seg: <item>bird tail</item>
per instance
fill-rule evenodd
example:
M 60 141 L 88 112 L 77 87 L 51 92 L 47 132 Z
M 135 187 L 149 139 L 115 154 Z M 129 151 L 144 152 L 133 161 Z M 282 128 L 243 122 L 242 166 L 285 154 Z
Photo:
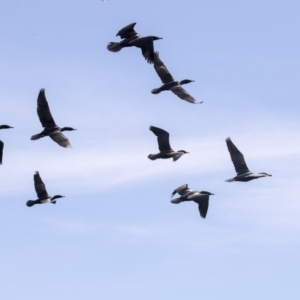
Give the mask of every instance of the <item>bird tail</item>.
M 56 200 L 50 202 L 53 204 L 56 204 Z
M 31 138 L 31 140 L 37 140 L 45 136 L 43 135 L 39 133 L 40 134 L 33 135 Z
M 225 180 L 225 182 L 234 182 L 235 181 L 234 178 L 230 178 L 232 179 Z
M 154 94 L 159 94 L 161 92 L 160 88 L 154 88 L 156 89 L 152 89 L 151 93 Z
M 28 207 L 32 207 L 35 203 L 35 201 L 30 200 L 29 201 L 28 200 L 26 204 Z
M 176 204 L 178 204 L 182 202 L 183 201 L 179 198 L 174 198 L 176 199 L 172 199 L 171 202 L 171 203 Z
M 155 154 L 149 154 L 148 157 L 150 160 L 156 160 L 157 158 Z
M 120 44 L 120 43 L 115 42 L 111 42 L 107 45 L 107 49 L 112 52 L 118 52 L 123 48 Z

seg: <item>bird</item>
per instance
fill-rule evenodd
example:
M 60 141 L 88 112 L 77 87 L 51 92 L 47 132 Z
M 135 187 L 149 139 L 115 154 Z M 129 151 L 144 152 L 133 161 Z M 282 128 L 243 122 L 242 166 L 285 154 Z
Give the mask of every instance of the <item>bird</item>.
M 45 185 L 42 180 L 38 171 L 36 171 L 34 175 L 34 182 L 35 188 L 38 198 L 37 200 L 29 200 L 25 203 L 29 207 L 31 207 L 36 204 L 43 204 L 50 203 L 55 204 L 56 202 L 55 198 L 56 199 L 61 198 L 66 196 L 58 195 L 56 195 L 52 197 L 48 195 Z
M 116 36 L 120 36 L 121 40 L 121 42 L 111 42 L 107 45 L 107 49 L 112 52 L 119 52 L 122 48 L 134 46 L 140 48 L 142 52 L 142 54 L 147 61 L 148 63 L 153 64 L 154 58 L 154 50 L 153 41 L 157 40 L 162 39 L 161 37 L 153 36 L 142 36 L 134 30 L 134 25 L 135 27 L 136 23 L 132 23 L 128 25 L 119 30 Z
M 190 83 L 195 81 L 193 80 L 185 79 L 181 81 L 176 81 L 172 76 L 164 64 L 161 60 L 158 52 L 154 52 L 154 68 L 156 72 L 160 78 L 163 84 L 160 88 L 153 89 L 151 92 L 153 94 L 158 94 L 163 91 L 170 90 L 181 99 L 191 103 L 196 104 L 203 103 L 203 101 L 199 102 L 198 102 L 186 91 L 182 88 L 182 85 L 185 84 Z
M 256 174 L 252 173 L 248 168 L 247 166 L 243 155 L 233 143 L 230 138 L 227 138 L 226 141 L 227 147 L 231 157 L 232 162 L 237 173 L 237 176 L 233 178 L 226 180 L 226 182 L 231 182 L 235 181 L 246 182 L 263 177 L 272 176 L 270 174 L 263 172 Z
M 173 199 L 172 198 L 171 203 L 176 204 L 178 204 L 185 201 L 192 201 L 197 202 L 200 215 L 202 218 L 206 218 L 207 213 L 209 204 L 209 196 L 215 194 L 205 191 L 198 192 L 193 190 L 188 187 L 188 184 L 184 184 L 176 189 L 172 192 L 171 197 L 175 196 L 176 192 L 177 193 L 181 196 L 178 198 Z
M 0 139 L 0 165 L 2 164 L 3 152 L 4 144 Z M 7 129 L 14 128 L 8 125 L 0 125 L 0 130 L 3 129 Z
M 173 161 L 177 161 L 182 155 L 189 153 L 184 150 L 181 150 L 175 151 L 170 147 L 169 140 L 169 133 L 166 131 L 157 127 L 151 126 L 149 127 L 150 131 L 152 131 L 157 137 L 160 153 L 154 154 L 149 154 L 148 157 L 151 160 L 155 160 L 160 158 L 163 159 L 173 158 Z
M 44 130 L 40 133 L 32 136 L 30 140 L 35 140 L 48 136 L 54 141 L 64 148 L 68 148 L 72 146 L 71 145 L 69 141 L 62 133 L 64 131 L 70 131 L 77 130 L 71 127 L 65 127 L 61 128 L 57 126 L 51 114 L 48 103 L 46 99 L 45 93 L 45 89 L 41 89 L 38 95 L 37 102 L 37 113 L 41 123 L 44 128 Z

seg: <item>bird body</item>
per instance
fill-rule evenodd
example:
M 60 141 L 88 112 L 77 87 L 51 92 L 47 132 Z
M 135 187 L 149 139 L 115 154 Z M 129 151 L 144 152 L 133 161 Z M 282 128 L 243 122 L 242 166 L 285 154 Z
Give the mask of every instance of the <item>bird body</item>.
M 192 201 L 198 204 L 199 213 L 202 218 L 205 218 L 207 214 L 209 203 L 209 195 L 215 195 L 209 192 L 203 191 L 200 192 L 192 190 L 188 188 L 188 184 L 186 184 L 174 190 L 171 196 L 172 198 L 177 192 L 180 196 L 179 198 L 175 198 L 171 200 L 171 203 L 176 204 L 187 201 Z
M 107 45 L 107 49 L 112 52 L 119 52 L 122 48 L 126 47 L 130 47 L 134 46 L 140 48 L 142 52 L 142 54 L 147 61 L 148 63 L 152 64 L 154 60 L 154 50 L 153 41 L 157 40 L 162 39 L 162 38 L 155 36 L 142 36 L 134 30 L 134 25 L 135 27 L 136 23 L 132 23 L 122 28 L 116 35 L 117 36 L 121 36 L 119 37 L 123 40 L 120 42 L 111 42 Z
M 175 80 L 166 67 L 159 57 L 159 53 L 155 51 L 154 56 L 154 68 L 156 72 L 160 78 L 163 84 L 161 87 L 152 90 L 151 92 L 154 94 L 158 94 L 163 91 L 170 90 L 181 99 L 194 104 L 202 103 L 203 102 L 198 102 L 188 93 L 182 87 L 183 84 L 188 84 L 186 83 L 194 82 L 194 80 L 185 79 L 181 81 L 179 81 Z
M 0 165 L 2 164 L 3 152 L 4 147 L 4 143 L 0 140 Z M 0 125 L 0 129 L 7 129 L 14 128 L 8 125 Z
M 64 197 L 65 196 L 57 195 L 56 195 L 52 197 L 47 193 L 45 185 L 42 180 L 39 174 L 39 172 L 36 172 L 34 175 L 34 182 L 35 188 L 38 198 L 37 200 L 28 200 L 25 204 L 29 207 L 31 207 L 36 204 L 43 204 L 50 203 L 55 204 L 56 202 L 55 198 L 56 199 Z
M 57 126 L 51 114 L 49 106 L 45 96 L 45 90 L 41 89 L 38 96 L 37 103 L 37 110 L 38 116 L 42 125 L 44 128 L 44 130 L 38 134 L 32 136 L 30 140 L 36 140 L 46 136 L 49 136 L 50 138 L 61 146 L 67 148 L 71 147 L 71 145 L 69 141 L 62 133 L 64 131 L 70 131 L 77 130 L 71 127 L 65 127 L 61 128 Z
M 184 150 L 182 150 L 174 151 L 171 147 L 169 143 L 169 133 L 166 131 L 160 128 L 152 126 L 150 126 L 150 131 L 151 131 L 157 136 L 158 144 L 160 152 L 156 154 L 149 154 L 148 157 L 151 160 L 162 159 L 166 159 L 173 158 L 173 162 L 174 161 L 178 160 L 181 156 L 187 153 L 189 153 Z
M 255 174 L 250 171 L 247 166 L 243 155 L 233 143 L 230 138 L 227 138 L 226 141 L 227 147 L 229 152 L 236 171 L 238 175 L 233 178 L 226 180 L 226 182 L 233 182 L 235 181 L 246 182 L 263 177 L 272 176 L 270 174 L 263 172 Z

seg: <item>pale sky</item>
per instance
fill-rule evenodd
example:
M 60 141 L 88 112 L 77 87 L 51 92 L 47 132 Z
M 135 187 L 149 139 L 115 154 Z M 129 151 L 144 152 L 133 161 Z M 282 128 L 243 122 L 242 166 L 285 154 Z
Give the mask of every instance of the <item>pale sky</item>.
M 12 300 L 83 300 L 142 300 L 165 299 L 207 300 L 300 299 L 299 279 L 300 217 L 299 187 L 300 143 L 299 105 L 300 2 L 268 0 L 154 1 L 112 0 L 105 2 L 98 0 L 41 0 L 0 1 L 0 78 L 1 124 L 7 124 L 15 128 L 0 131 L 0 138 L 4 143 L 3 163 L 0 167 L 1 188 L 0 249 L 0 298 Z M 152 66 L 146 62 L 137 48 L 125 48 L 117 54 L 105 49 L 109 41 L 120 41 L 116 34 L 123 26 L 136 21 L 135 30 L 143 35 L 154 35 L 164 38 L 155 42 L 155 48 L 174 78 L 196 80 L 183 87 L 202 105 L 194 105 L 181 100 L 169 91 L 154 96 L 150 91 L 162 85 Z M 79 130 L 65 133 L 73 147 L 65 150 L 47 137 L 33 142 L 29 138 L 43 130 L 36 112 L 37 94 L 43 87 L 54 119 L 60 127 L 70 126 Z M 249 169 L 254 172 L 266 172 L 274 176 L 245 183 L 224 181 L 236 175 L 225 142 L 229 136 L 244 155 Z M 170 203 L 170 193 L 185 182 L 193 189 L 213 192 L 206 220 L 200 218 L 197 205 L 191 201 L 175 205 Z M 169 131 L 172 149 L 190 151 L 175 163 L 171 160 L 150 161 L 146 156 L 158 152 L 156 138 L 149 129 L 150 124 Z M 54 205 L 37 205 L 29 209 L 25 203 L 36 198 L 33 182 L 34 171 L 39 171 L 50 195 L 66 195 Z

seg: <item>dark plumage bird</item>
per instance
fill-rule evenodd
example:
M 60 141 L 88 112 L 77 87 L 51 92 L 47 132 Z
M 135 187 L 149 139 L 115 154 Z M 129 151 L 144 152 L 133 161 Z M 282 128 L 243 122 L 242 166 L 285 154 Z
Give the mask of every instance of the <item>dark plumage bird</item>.
M 173 158 L 173 162 L 179 159 L 183 154 L 190 153 L 183 150 L 174 151 L 171 147 L 169 141 L 169 133 L 166 131 L 162 129 L 152 126 L 150 126 L 150 129 L 157 137 L 160 153 L 156 154 L 150 154 L 149 153 L 148 158 L 152 160 L 155 160 L 159 158 L 164 159 Z
M 26 205 L 29 207 L 30 207 L 36 204 L 41 204 L 50 203 L 55 204 L 56 202 L 56 200 L 55 199 L 64 197 L 65 196 L 58 195 L 52 196 L 54 197 L 49 196 L 46 190 L 45 184 L 43 182 L 39 174 L 39 172 L 36 172 L 34 175 L 34 182 L 35 188 L 38 198 L 37 200 L 31 200 L 27 201 Z
M 203 191 L 200 192 L 192 190 L 188 188 L 188 184 L 186 184 L 181 186 L 174 190 L 170 197 L 173 197 L 177 192 L 180 196 L 181 197 L 170 200 L 172 204 L 178 204 L 185 201 L 193 201 L 197 203 L 201 218 L 205 218 L 207 214 L 209 203 L 209 195 L 215 195 L 209 192 Z
M 134 46 L 140 48 L 142 52 L 142 54 L 147 61 L 148 63 L 152 64 L 154 60 L 154 50 L 153 41 L 157 40 L 162 39 L 162 38 L 155 36 L 142 36 L 134 30 L 134 25 L 135 27 L 136 23 L 132 23 L 119 30 L 119 32 L 115 35 L 120 37 L 123 40 L 120 42 L 110 42 L 107 47 L 108 50 L 112 52 L 119 52 L 122 48 Z
M 198 102 L 188 93 L 183 89 L 181 85 L 186 84 L 192 82 L 194 82 L 194 80 L 185 79 L 181 81 L 176 81 L 172 76 L 164 64 L 159 57 L 159 56 L 158 52 L 154 52 L 154 68 L 161 80 L 163 84 L 160 88 L 153 89 L 151 92 L 154 94 L 157 94 L 163 91 L 170 90 L 181 99 L 194 104 L 202 103 L 203 101 L 202 102 Z
M 41 89 L 38 96 L 37 103 L 37 113 L 41 123 L 44 128 L 44 130 L 40 133 L 32 136 L 30 140 L 36 140 L 46 136 L 49 136 L 50 138 L 61 146 L 66 148 L 71 147 L 71 145 L 69 141 L 62 133 L 64 131 L 70 131 L 77 130 L 71 127 L 65 127 L 61 128 L 57 126 L 51 114 L 48 103 L 45 96 L 45 90 Z
M 227 138 L 226 141 L 227 147 L 229 152 L 236 171 L 237 172 L 237 176 L 233 178 L 227 180 L 225 181 L 230 182 L 237 181 L 246 182 L 263 177 L 271 176 L 273 176 L 264 172 L 263 172 L 256 174 L 255 174 L 250 171 L 249 170 L 247 166 L 243 155 L 237 148 L 233 143 L 230 138 Z
M 0 165 L 2 164 L 3 152 L 4 144 L 0 139 Z M 0 129 L 7 129 L 14 128 L 8 125 L 0 125 Z

